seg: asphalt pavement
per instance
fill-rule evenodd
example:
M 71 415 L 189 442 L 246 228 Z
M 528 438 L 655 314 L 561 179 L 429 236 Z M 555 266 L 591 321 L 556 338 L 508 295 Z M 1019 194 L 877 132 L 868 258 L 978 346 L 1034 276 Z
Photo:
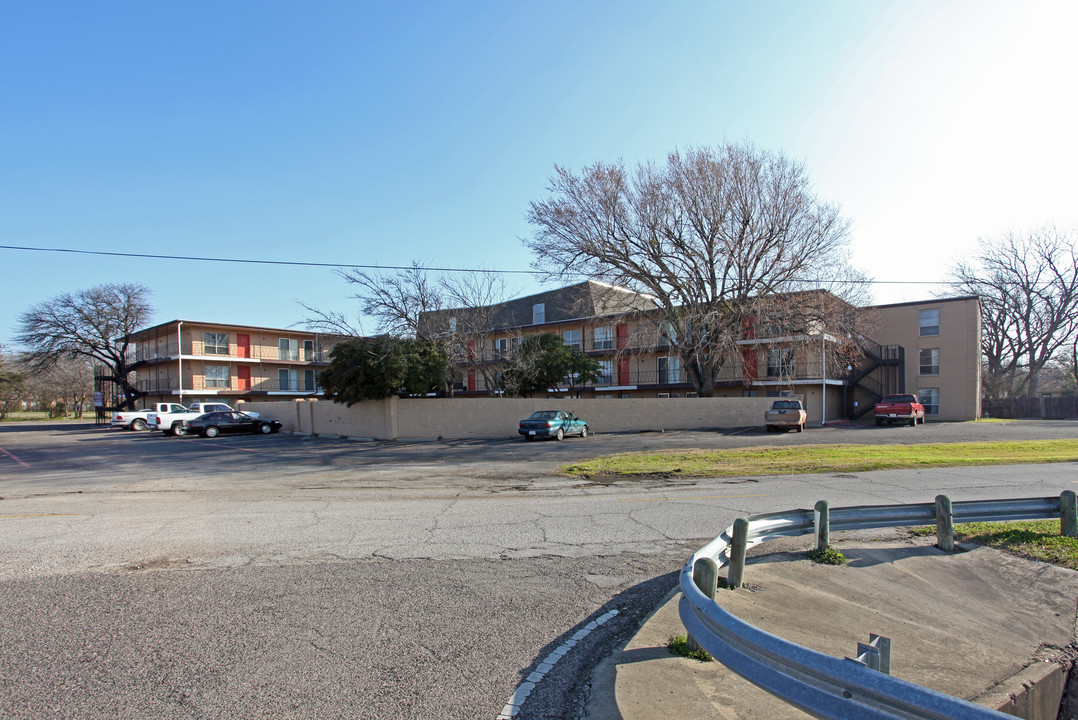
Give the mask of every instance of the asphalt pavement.
M 838 426 L 779 436 L 754 428 L 714 432 L 608 435 L 541 443 L 504 439 L 417 443 L 356 442 L 320 437 L 169 438 L 78 424 L 0 423 L 0 716 L 107 718 L 151 718 L 298 717 L 492 718 L 550 655 L 599 618 L 617 613 L 574 645 L 531 691 L 520 718 L 576 718 L 593 692 L 591 668 L 633 636 L 674 585 L 677 571 L 694 550 L 740 515 L 811 505 L 820 498 L 837 505 L 930 501 L 939 490 L 961 499 L 1057 494 L 1073 482 L 1074 465 L 709 479 L 652 479 L 606 484 L 557 475 L 558 464 L 581 458 L 627 450 L 839 442 L 912 442 L 1078 436 L 1078 423 L 933 423 L 915 428 Z

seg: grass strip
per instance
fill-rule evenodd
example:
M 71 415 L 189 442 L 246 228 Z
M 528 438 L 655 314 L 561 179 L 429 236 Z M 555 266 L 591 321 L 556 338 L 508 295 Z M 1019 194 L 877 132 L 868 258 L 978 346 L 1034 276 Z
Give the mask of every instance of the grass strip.
M 959 523 L 954 526 L 955 538 L 988 546 L 1016 555 L 1057 565 L 1078 571 L 1078 540 L 1060 535 L 1060 520 L 1036 520 L 993 523 Z M 927 535 L 935 534 L 935 527 L 916 528 L 916 534 Z
M 725 477 L 748 475 L 793 474 L 828 472 L 859 472 L 872 470 L 1069 462 L 1078 461 L 1078 439 L 1005 441 L 898 445 L 803 445 L 787 447 L 756 447 L 720 450 L 695 450 L 628 453 L 599 457 L 562 466 L 562 473 L 582 478 Z

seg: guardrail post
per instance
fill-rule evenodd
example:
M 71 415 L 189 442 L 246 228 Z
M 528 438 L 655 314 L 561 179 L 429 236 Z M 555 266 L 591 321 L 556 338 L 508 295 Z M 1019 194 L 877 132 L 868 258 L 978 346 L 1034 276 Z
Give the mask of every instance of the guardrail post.
M 944 495 L 937 495 L 935 508 L 937 531 L 937 546 L 945 552 L 954 552 L 954 528 L 952 504 L 950 498 Z
M 815 502 L 814 511 L 815 550 L 825 550 L 829 545 L 829 503 L 825 499 Z
M 733 524 L 733 535 L 730 547 L 730 562 L 727 583 L 729 589 L 739 589 L 743 584 L 747 548 L 748 522 L 747 518 L 737 518 Z
M 716 596 L 718 577 L 718 564 L 711 558 L 704 557 L 697 560 L 693 566 L 693 580 L 696 586 L 710 599 L 714 601 Z M 690 650 L 702 649 L 691 635 L 687 633 L 687 640 Z
M 1061 492 L 1060 500 L 1061 535 L 1072 538 L 1078 538 L 1078 494 L 1070 490 Z

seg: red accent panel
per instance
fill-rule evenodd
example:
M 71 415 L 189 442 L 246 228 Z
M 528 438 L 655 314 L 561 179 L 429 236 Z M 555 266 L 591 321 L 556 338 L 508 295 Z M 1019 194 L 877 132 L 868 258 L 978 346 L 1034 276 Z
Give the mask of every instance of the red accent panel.
M 250 338 L 249 334 L 237 334 L 237 356 L 243 358 L 251 358 L 250 349 Z M 249 368 L 248 370 L 248 378 L 249 376 Z
M 616 337 L 617 349 L 621 350 L 625 348 L 627 344 L 627 339 L 628 333 L 627 324 L 623 323 L 616 324 Z
M 758 376 L 757 355 L 757 350 L 750 348 L 742 348 L 743 368 L 743 379 L 745 383 L 752 383 L 756 381 Z
M 629 362 L 628 358 L 623 358 L 619 360 L 618 369 L 618 383 L 621 385 L 626 385 L 630 383 L 630 375 Z M 620 341 L 620 335 L 619 337 L 619 343 Z
M 247 366 L 239 366 L 237 369 L 238 390 L 245 391 L 249 390 L 251 386 L 251 368 Z
M 468 391 L 476 391 L 476 369 L 470 369 L 468 373 Z

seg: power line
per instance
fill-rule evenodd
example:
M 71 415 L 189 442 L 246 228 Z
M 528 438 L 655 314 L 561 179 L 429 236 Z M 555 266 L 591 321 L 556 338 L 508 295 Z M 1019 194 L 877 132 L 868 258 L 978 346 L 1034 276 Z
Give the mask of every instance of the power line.
M 23 251 L 164 260 L 287 266 L 299 267 L 340 268 L 366 270 L 413 270 L 412 266 L 354 264 L 236 258 L 168 255 L 107 251 L 84 250 L 65 248 L 45 248 L 24 246 L 0 245 L 0 249 Z M 869 280 L 841 280 L 815 279 L 799 279 L 798 282 L 809 283 L 821 283 L 844 282 L 852 284 L 881 285 L 954 285 L 956 281 Z M 437 272 L 460 273 L 480 273 L 530 275 L 542 275 L 544 271 L 532 270 L 517 270 L 462 268 L 423 267 L 419 269 Z

